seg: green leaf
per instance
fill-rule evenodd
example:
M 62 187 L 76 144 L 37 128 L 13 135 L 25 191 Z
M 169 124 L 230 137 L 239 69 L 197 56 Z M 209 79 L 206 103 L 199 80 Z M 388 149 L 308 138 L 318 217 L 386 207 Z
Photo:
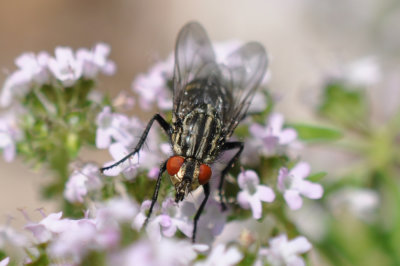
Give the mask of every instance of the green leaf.
M 303 140 L 304 141 L 332 141 L 337 140 L 341 138 L 343 134 L 338 130 L 336 129 L 310 125 L 304 124 L 291 124 L 290 127 L 292 127 L 297 131 L 299 139 Z
M 7 254 L 2 250 L 0 250 L 0 260 L 2 260 L 7 257 Z
M 364 91 L 357 88 L 350 87 L 342 82 L 340 81 L 333 81 L 324 86 L 324 91 L 322 103 L 319 107 L 318 110 L 321 115 L 337 123 L 350 127 L 354 127 L 365 121 L 367 114 L 367 103 Z
M 314 174 L 313 174 L 308 177 L 307 176 L 307 180 L 313 182 L 317 182 L 319 181 L 327 175 L 327 173 L 325 172 L 319 172 Z

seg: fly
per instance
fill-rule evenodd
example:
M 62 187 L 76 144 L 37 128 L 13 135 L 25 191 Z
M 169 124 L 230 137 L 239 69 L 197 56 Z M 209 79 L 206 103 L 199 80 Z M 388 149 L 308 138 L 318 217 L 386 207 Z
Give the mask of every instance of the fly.
M 130 157 L 138 153 L 145 141 L 150 129 L 156 120 L 168 137 L 172 147 L 173 155 L 162 163 L 157 180 L 150 208 L 144 226 L 148 223 L 150 217 L 160 189 L 162 174 L 167 171 L 176 190 L 175 199 L 177 203 L 185 198 L 192 191 L 202 185 L 205 196 L 195 215 L 192 239 L 195 243 L 197 223 L 210 195 L 210 187 L 209 183 L 212 173 L 211 164 L 224 152 L 228 150 L 237 150 L 221 173 L 218 189 L 222 210 L 226 209 L 223 199 L 222 190 L 225 176 L 239 157 L 244 147 L 243 142 L 229 140 L 238 124 L 245 116 L 254 95 L 267 69 L 267 55 L 262 45 L 256 42 L 247 43 L 229 55 L 223 64 L 218 64 L 210 41 L 203 27 L 198 22 L 192 22 L 185 25 L 178 35 L 175 50 L 175 61 L 173 81 L 173 113 L 172 122 L 168 123 L 160 114 L 155 114 L 148 123 L 134 150 L 119 161 L 109 166 L 100 169 L 103 172 L 122 163 Z

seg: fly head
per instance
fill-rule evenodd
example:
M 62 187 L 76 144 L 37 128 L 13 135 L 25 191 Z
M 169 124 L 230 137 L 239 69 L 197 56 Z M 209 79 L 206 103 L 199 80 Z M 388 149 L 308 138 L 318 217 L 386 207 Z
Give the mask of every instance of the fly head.
M 212 173 L 210 166 L 202 163 L 198 160 L 191 158 L 184 158 L 184 157 L 175 155 L 169 158 L 167 164 L 167 172 L 169 173 L 171 181 L 174 184 L 176 192 L 175 199 L 176 202 L 182 201 L 188 194 L 190 192 L 196 189 L 201 185 L 208 183 Z

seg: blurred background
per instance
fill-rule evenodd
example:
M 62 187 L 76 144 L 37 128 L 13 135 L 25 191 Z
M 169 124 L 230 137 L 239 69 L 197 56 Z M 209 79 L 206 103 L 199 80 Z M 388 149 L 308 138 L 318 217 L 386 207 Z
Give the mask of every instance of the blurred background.
M 334 1 L 304 0 L 268 1 L 264 0 L 174 1 L 87 0 L 83 1 L 63 0 L 44 0 L 26 1 L 17 0 L 13 1 L 0 1 L 0 83 L 15 69 L 14 58 L 26 51 L 38 52 L 43 50 L 53 53 L 55 46 L 90 47 L 100 41 L 110 44 L 112 50 L 110 58 L 117 64 L 117 74 L 111 77 L 102 77 L 100 87 L 102 91 L 114 95 L 123 90 L 129 90 L 136 74 L 146 71 L 157 59 L 163 59 L 172 51 L 178 31 L 188 21 L 197 20 L 205 27 L 213 41 L 236 39 L 247 41 L 255 40 L 264 44 L 270 56 L 271 81 L 270 88 L 280 98 L 277 109 L 285 114 L 289 121 L 314 121 L 312 110 L 318 99 L 323 78 L 340 72 L 347 65 L 361 58 L 373 56 L 381 67 L 383 87 L 392 89 L 385 93 L 383 89 L 371 92 L 371 100 L 378 110 L 374 114 L 377 120 L 383 119 L 379 111 L 386 108 L 387 103 L 396 101 L 399 89 L 398 65 L 400 57 L 400 2 L 396 0 L 340 0 Z M 34 217 L 34 209 L 44 207 L 48 213 L 57 208 L 50 203 L 42 201 L 38 191 L 40 184 L 46 182 L 46 173 L 40 170 L 33 172 L 18 160 L 8 164 L 0 159 L 0 223 L 4 223 L 9 215 L 14 217 L 16 226 L 22 226 L 25 222 L 17 208 L 25 208 Z M 348 161 L 346 157 L 329 153 L 317 153 L 311 148 L 305 156 L 318 170 L 335 171 Z M 108 155 L 86 150 L 84 159 L 102 162 L 107 161 Z M 151 113 L 144 113 L 142 117 L 151 117 Z

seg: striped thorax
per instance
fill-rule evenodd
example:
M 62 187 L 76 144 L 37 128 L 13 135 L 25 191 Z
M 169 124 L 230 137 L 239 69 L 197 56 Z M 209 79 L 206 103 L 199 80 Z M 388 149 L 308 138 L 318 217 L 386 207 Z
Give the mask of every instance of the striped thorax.
M 170 164 L 175 163 L 179 165 L 176 174 L 171 170 L 170 178 L 176 189 L 176 201 L 183 199 L 190 191 L 195 190 L 198 186 L 207 182 L 211 175 L 211 168 L 206 164 L 211 164 L 218 155 L 222 128 L 220 119 L 214 107 L 208 104 L 200 106 L 187 114 L 177 126 L 173 127 L 173 132 L 171 137 L 173 150 L 176 156 L 171 157 Z M 174 167 L 169 166 L 170 170 Z

